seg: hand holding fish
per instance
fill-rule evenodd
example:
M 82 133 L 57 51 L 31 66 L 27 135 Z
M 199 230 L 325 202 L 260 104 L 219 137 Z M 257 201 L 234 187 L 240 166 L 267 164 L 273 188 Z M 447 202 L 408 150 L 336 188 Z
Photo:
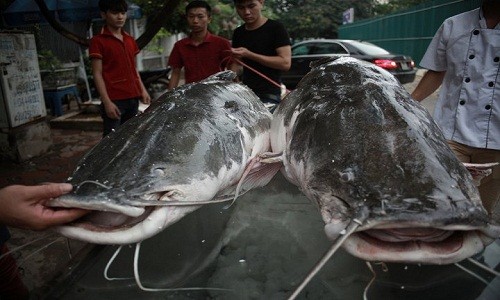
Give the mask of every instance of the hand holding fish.
M 80 209 L 55 209 L 45 206 L 45 202 L 53 198 L 67 193 L 72 190 L 72 185 L 65 183 L 56 184 L 56 183 L 35 186 L 13 185 L 0 189 L 0 204 L 2 208 L 0 211 L 0 223 L 3 224 L 20 228 L 36 230 L 43 230 L 52 226 L 64 224 L 72 221 L 86 214 L 88 211 Z

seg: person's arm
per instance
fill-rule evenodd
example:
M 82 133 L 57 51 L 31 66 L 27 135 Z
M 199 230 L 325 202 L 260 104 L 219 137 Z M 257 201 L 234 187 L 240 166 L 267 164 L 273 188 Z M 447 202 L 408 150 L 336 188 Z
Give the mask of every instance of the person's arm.
M 143 83 L 139 73 L 140 72 L 136 71 L 137 75 L 137 76 L 139 79 L 139 81 L 141 89 L 141 102 L 145 104 L 150 104 L 151 100 L 151 98 L 148 92 Z
M 267 56 L 255 53 L 243 47 L 235 48 L 231 50 L 234 57 L 238 59 L 244 58 L 252 60 L 260 64 L 277 70 L 286 71 L 290 69 L 291 63 L 291 45 L 286 45 L 276 49 L 277 55 L 275 56 Z M 233 69 L 232 65 L 230 69 Z
M 176 88 L 178 85 L 180 80 L 181 68 L 172 68 L 169 82 L 168 89 L 170 90 Z
M 229 64 L 228 69 L 236 73 L 237 77 L 235 79 L 236 82 L 239 82 L 241 75 L 242 77 L 243 70 L 243 66 L 238 63 L 234 61 L 232 61 L 230 65 Z
M 116 105 L 112 102 L 108 95 L 102 73 L 102 59 L 93 58 L 92 61 L 92 71 L 96 88 L 100 96 L 100 98 L 104 106 L 107 116 L 112 119 L 120 119 L 120 111 Z
M 90 212 L 86 210 L 71 208 L 51 208 L 44 205 L 49 200 L 67 193 L 72 190 L 72 185 L 67 183 L 51 183 L 49 184 L 35 186 L 13 185 L 0 189 L 0 223 L 6 225 L 26 229 L 39 230 L 43 230 L 53 226 L 61 225 L 75 220 Z
M 424 75 L 415 89 L 411 95 L 413 99 L 420 102 L 426 98 L 439 88 L 443 81 L 446 71 L 436 71 L 428 70 Z

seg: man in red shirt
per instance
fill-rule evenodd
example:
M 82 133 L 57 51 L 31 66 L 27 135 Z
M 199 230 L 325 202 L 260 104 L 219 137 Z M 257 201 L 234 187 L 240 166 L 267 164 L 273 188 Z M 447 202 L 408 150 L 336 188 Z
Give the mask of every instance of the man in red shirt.
M 230 54 L 230 45 L 228 40 L 212 34 L 208 30 L 208 25 L 211 20 L 211 7 L 206 1 L 192 1 L 186 7 L 186 13 L 188 24 L 191 30 L 190 36 L 175 43 L 174 47 L 170 55 L 168 64 L 172 67 L 171 78 L 169 84 L 169 89 L 177 87 L 180 79 L 181 70 L 184 66 L 185 76 L 185 82 L 188 83 L 199 81 L 224 69 Z
M 99 0 L 99 7 L 105 23 L 100 34 L 93 37 L 90 42 L 89 51 L 89 56 L 92 60 L 92 69 L 96 88 L 99 93 L 102 102 L 101 107 L 101 113 L 103 120 L 103 137 L 134 116 L 138 113 L 139 98 L 144 104 L 149 104 L 150 97 L 141 80 L 135 66 L 135 57 L 140 51 L 133 37 L 126 33 L 123 29 L 127 16 L 128 5 L 125 0 Z

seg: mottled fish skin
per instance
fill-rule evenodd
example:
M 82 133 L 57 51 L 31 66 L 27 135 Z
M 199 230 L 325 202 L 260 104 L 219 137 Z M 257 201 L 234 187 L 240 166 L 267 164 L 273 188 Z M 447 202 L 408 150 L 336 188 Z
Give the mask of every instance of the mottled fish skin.
M 139 223 L 126 230 L 122 228 L 113 231 L 96 233 L 81 226 L 64 226 L 58 229 L 63 235 L 90 242 L 108 244 L 123 244 L 137 242 L 155 234 L 200 206 L 182 207 L 157 207 L 145 218 L 148 209 L 133 203 L 153 203 L 160 198 L 165 201 L 207 201 L 232 189 L 237 184 L 249 162 L 261 153 L 269 150 L 269 132 L 271 115 L 251 90 L 244 86 L 224 79 L 234 76 L 232 72 L 222 72 L 199 83 L 186 85 L 165 93 L 143 113 L 131 119 L 101 141 L 82 159 L 69 181 L 76 187 L 73 193 L 54 200 L 52 205 L 75 207 L 114 212 L 120 219 L 129 218 Z M 265 178 L 260 185 L 267 183 L 271 178 Z M 113 214 L 104 213 L 107 218 Z M 97 182 L 103 186 L 95 184 L 88 181 Z
M 457 159 L 447 144 L 441 132 L 426 110 L 412 99 L 407 92 L 391 74 L 374 65 L 351 58 L 340 58 L 317 62 L 294 91 L 289 94 L 276 110 L 271 128 L 271 141 L 273 152 L 283 152 L 283 174 L 293 183 L 300 187 L 309 199 L 318 206 L 325 224 L 325 231 L 330 238 L 335 239 L 348 222 L 363 211 L 367 218 L 358 230 L 380 236 L 380 231 L 369 231 L 369 229 L 401 231 L 411 228 L 436 228 L 446 230 L 464 230 L 480 234 L 472 240 L 473 249 L 462 255 L 457 254 L 435 257 L 430 254 L 393 255 L 389 253 L 367 253 L 375 249 L 348 240 L 344 245 L 352 254 L 367 260 L 376 260 L 433 263 L 450 263 L 480 251 L 484 246 L 498 236 L 498 226 L 492 226 L 468 171 Z

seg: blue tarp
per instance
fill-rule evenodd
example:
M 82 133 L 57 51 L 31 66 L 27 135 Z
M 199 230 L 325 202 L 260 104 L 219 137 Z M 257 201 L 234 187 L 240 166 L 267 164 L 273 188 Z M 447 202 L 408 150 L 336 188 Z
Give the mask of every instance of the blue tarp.
M 98 6 L 98 0 L 45 0 L 46 5 L 50 11 L 51 15 L 61 22 L 78 22 L 92 20 L 101 18 Z M 5 26 L 12 27 L 38 23 L 47 23 L 34 0 L 15 0 L 2 14 Z M 128 18 L 133 19 L 137 19 L 142 17 L 142 12 L 139 6 L 129 2 Z

